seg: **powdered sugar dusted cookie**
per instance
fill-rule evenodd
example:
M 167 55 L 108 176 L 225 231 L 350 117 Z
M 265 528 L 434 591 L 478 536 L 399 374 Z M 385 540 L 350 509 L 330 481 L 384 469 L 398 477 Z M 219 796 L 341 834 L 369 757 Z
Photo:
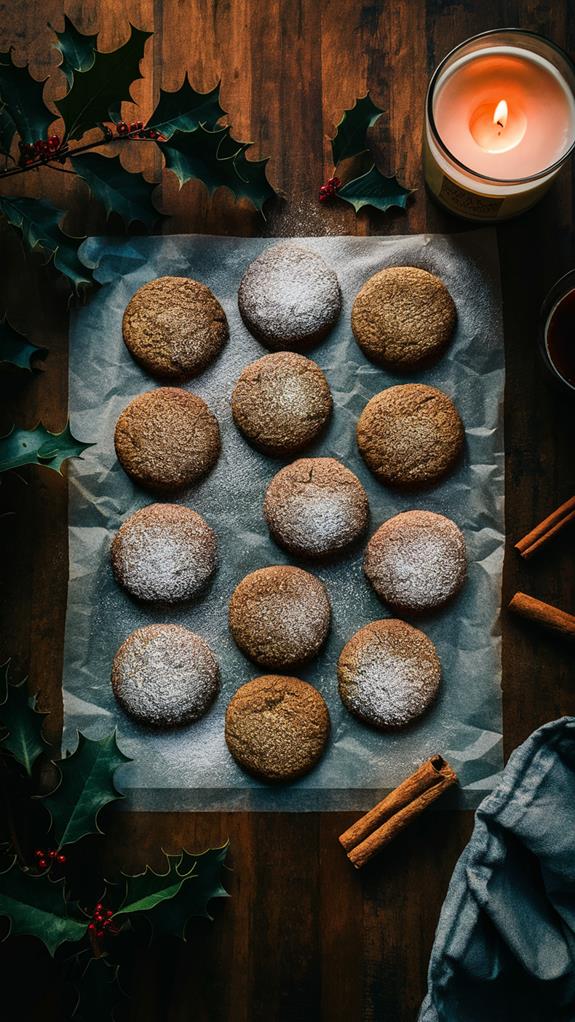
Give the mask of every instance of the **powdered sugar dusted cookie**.
M 368 543 L 364 559 L 364 570 L 374 589 L 383 600 L 398 611 L 416 613 L 434 609 L 449 601 L 460 589 L 466 577 L 466 554 L 464 536 L 454 522 L 442 515 L 429 511 L 412 510 L 398 514 L 380 526 Z
M 346 708 L 361 720 L 385 730 L 405 727 L 424 714 L 437 695 L 441 676 L 441 666 L 434 644 L 423 632 L 400 620 L 388 619 L 375 621 L 359 629 L 344 647 L 338 661 L 339 693 Z
M 206 713 L 217 694 L 219 683 L 219 669 L 213 654 L 204 640 L 184 627 L 168 624 L 158 624 L 138 628 L 129 635 L 114 657 L 111 682 L 115 697 L 126 713 L 139 723 L 158 728 L 169 728 L 193 722 Z
M 152 504 L 135 512 L 122 525 L 113 539 L 111 550 L 112 565 L 117 582 L 138 599 L 150 601 L 177 602 L 191 598 L 199 592 L 215 570 L 217 545 L 215 533 L 199 514 L 187 507 L 173 504 Z
M 357 477 L 335 458 L 302 458 L 280 470 L 269 484 L 264 501 L 264 514 L 273 537 L 289 551 L 304 557 L 324 557 L 335 554 L 354 542 L 367 526 L 369 509 L 366 492 Z
M 341 294 L 337 277 L 317 252 L 290 241 L 281 243 L 268 248 L 250 264 L 241 281 L 238 296 L 239 310 L 248 329 L 259 341 L 272 350 L 305 350 L 323 339 L 338 319 L 341 309 Z

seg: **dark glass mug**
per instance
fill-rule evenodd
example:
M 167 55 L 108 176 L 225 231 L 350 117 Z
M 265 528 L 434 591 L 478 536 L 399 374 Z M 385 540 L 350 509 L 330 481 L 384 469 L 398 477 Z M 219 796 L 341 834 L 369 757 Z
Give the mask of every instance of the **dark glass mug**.
M 546 296 L 541 309 L 539 335 L 539 349 L 546 367 L 554 382 L 563 392 L 575 399 L 575 270 L 571 270 L 557 281 Z

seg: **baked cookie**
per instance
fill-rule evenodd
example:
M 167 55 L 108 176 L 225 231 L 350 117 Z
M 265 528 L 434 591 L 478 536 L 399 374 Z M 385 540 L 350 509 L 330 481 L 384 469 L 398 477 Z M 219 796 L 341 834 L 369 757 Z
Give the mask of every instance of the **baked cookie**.
M 443 515 L 428 511 L 413 510 L 398 514 L 382 524 L 369 541 L 364 556 L 364 571 L 376 592 L 384 601 L 399 612 L 418 613 L 438 608 L 450 600 L 462 587 L 466 574 L 466 552 L 463 534 L 453 521 Z
M 223 308 L 207 286 L 189 278 L 165 276 L 148 282 L 138 289 L 126 307 L 122 323 L 123 338 L 127 347 L 135 359 L 152 375 L 175 380 L 185 380 L 197 375 L 214 359 L 227 339 L 229 334 L 227 321 Z
M 317 364 L 302 355 L 290 352 L 280 352 L 264 356 L 245 368 L 236 382 L 231 399 L 232 412 L 235 423 L 250 442 L 263 452 L 280 456 L 298 451 L 313 441 L 324 427 L 332 411 L 332 397 L 325 375 Z
M 161 729 L 179 726 L 195 721 L 207 712 L 217 693 L 219 684 L 219 669 L 213 654 L 204 640 L 184 627 L 168 624 L 157 624 L 138 628 L 129 635 L 114 657 L 111 680 L 114 694 L 124 711 L 138 723 Z
M 324 699 L 314 687 L 296 678 L 274 675 L 265 675 L 251 680 L 237 691 L 227 707 L 225 723 L 225 739 L 230 752 L 239 765 L 254 775 L 273 781 L 288 781 L 307 773 L 321 757 L 327 743 L 330 729 L 330 718 Z
M 288 240 L 268 248 L 249 265 L 241 281 L 238 296 L 239 311 L 249 331 L 263 344 L 271 350 L 304 350 L 324 339 L 339 317 L 342 299 L 337 277 L 318 253 Z
M 410 371 L 430 362 L 440 354 L 451 339 L 456 321 L 456 309 L 451 295 L 441 280 L 427 271 L 410 266 L 384 268 L 372 276 L 363 286 L 355 299 L 352 311 L 352 329 L 357 342 L 368 358 L 389 368 Z
M 292 566 L 273 566 L 254 571 L 246 576 L 233 591 L 229 607 L 229 626 L 235 642 L 245 655 L 257 663 L 270 668 L 284 668 L 306 662 L 316 655 L 326 640 L 330 625 L 331 611 L 329 599 L 323 583 L 312 574 Z
M 273 478 L 267 489 L 264 502 L 264 515 L 271 533 L 275 540 L 292 553 L 305 557 L 323 557 L 335 554 L 354 542 L 367 527 L 369 510 L 368 498 L 362 484 L 350 470 L 334 458 L 302 458 L 280 470 Z
M 378 478 L 388 485 L 407 488 L 431 485 L 445 475 L 455 464 L 462 452 L 464 439 L 464 428 L 460 417 L 451 399 L 440 390 L 423 384 L 407 384 L 387 388 L 376 395 L 368 402 L 357 423 L 357 438 L 359 449 L 367 465 Z
M 216 564 L 217 543 L 215 533 L 200 515 L 187 507 L 173 504 L 151 504 L 137 511 L 126 519 L 114 537 L 111 547 L 111 561 L 116 580 L 132 595 L 141 600 L 173 603 L 191 598 L 199 592 L 214 572 Z
M 217 460 L 220 449 L 220 435 L 217 420 L 201 397 L 179 388 L 162 387 L 135 397 L 117 419 L 114 439 L 117 456 L 124 469 L 136 483 L 153 490 L 171 492 L 181 490 L 197 480 L 211 469 Z
M 436 697 L 441 679 L 441 665 L 433 642 L 421 631 L 402 621 L 395 619 L 386 619 L 373 622 L 359 629 L 344 647 L 338 661 L 338 679 L 340 696 L 347 709 L 360 719 L 383 730 L 405 727 L 424 713 Z

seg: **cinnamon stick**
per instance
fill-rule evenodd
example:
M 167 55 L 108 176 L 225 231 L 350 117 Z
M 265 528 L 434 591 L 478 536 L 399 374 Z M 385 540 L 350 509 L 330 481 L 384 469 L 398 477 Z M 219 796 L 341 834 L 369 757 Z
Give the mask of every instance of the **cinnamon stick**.
M 514 545 L 522 557 L 528 559 L 567 524 L 575 520 L 575 496 L 570 498 L 548 516 Z
M 575 616 L 563 611 L 556 607 L 518 591 L 513 597 L 509 604 L 509 610 L 550 630 L 563 637 L 575 640 Z
M 359 869 L 387 844 L 430 804 L 457 781 L 457 776 L 444 758 L 438 753 L 425 762 L 411 775 L 371 810 L 362 817 L 340 836 L 339 840 L 355 868 Z

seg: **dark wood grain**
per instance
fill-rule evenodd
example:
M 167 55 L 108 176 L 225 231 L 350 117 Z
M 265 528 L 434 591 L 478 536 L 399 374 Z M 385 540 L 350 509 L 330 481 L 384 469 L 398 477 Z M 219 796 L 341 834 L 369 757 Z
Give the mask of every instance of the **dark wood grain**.
M 401 233 L 468 229 L 429 201 L 422 181 L 420 152 L 424 94 L 430 72 L 443 54 L 465 36 L 508 23 L 545 33 L 574 54 L 575 32 L 572 3 L 507 0 L 452 4 L 429 0 L 261 0 L 131 0 L 120 6 L 111 0 L 70 0 L 65 9 L 83 31 L 101 31 L 101 47 L 114 48 L 128 36 L 127 20 L 154 33 L 143 63 L 144 78 L 132 90 L 144 113 L 152 109 L 159 87 L 176 89 L 187 69 L 196 88 L 208 89 L 221 77 L 223 101 L 238 137 L 252 137 L 256 156 L 271 155 L 270 177 L 286 194 L 264 223 L 247 206 L 222 193 L 209 202 L 201 185 L 191 183 L 180 191 L 172 175 L 157 193 L 162 207 L 171 214 L 164 230 L 244 234 Z M 336 839 L 353 815 L 197 814 L 116 814 L 111 822 L 110 865 L 143 865 L 164 849 L 199 848 L 231 838 L 230 900 L 217 906 L 215 923 L 197 922 L 190 943 L 173 963 L 170 981 L 161 981 L 154 962 L 145 958 L 131 1016 L 140 1020 L 216 1020 L 220 1022 L 374 1020 L 413 1022 L 424 992 L 427 963 L 438 915 L 454 862 L 471 832 L 472 816 L 442 812 L 423 817 L 361 875 L 350 868 Z M 498 229 L 504 294 L 507 376 L 505 403 L 507 551 L 502 606 L 518 588 L 573 611 L 575 530 L 567 530 L 540 556 L 525 564 L 512 550 L 514 541 L 574 491 L 575 418 L 572 410 L 546 382 L 536 349 L 538 308 L 553 279 L 573 266 L 573 163 L 536 210 Z M 60 679 L 67 578 L 66 483 L 54 474 L 39 468 L 6 479 L 2 487 L 3 653 L 12 656 L 50 711 L 51 736 L 57 738 L 61 721 Z M 45 371 L 26 381 L 1 381 L 3 424 L 33 425 L 39 418 L 54 431 L 67 421 L 66 297 L 49 270 L 43 270 L 5 233 L 0 297 L 14 324 L 51 348 Z M 380 162 L 418 192 L 406 213 L 354 217 L 342 204 L 325 210 L 315 201 L 318 186 L 331 170 L 327 138 L 344 109 L 368 89 L 386 111 L 374 131 Z M 557 641 L 511 619 L 503 611 L 504 733 L 507 755 L 540 723 L 575 710 L 570 650 Z M 63 0 L 5 4 L 0 46 L 14 45 L 18 62 L 31 55 L 34 74 L 42 78 L 58 61 L 43 24 L 62 25 Z M 65 175 L 53 175 L 51 194 L 70 205 L 69 227 L 84 231 L 120 230 L 88 200 L 86 187 Z M 60 1019 L 59 1009 L 46 993 L 26 1018 Z M 150 179 L 159 171 L 158 159 L 139 148 L 128 166 L 143 166 Z M 39 174 L 26 177 L 27 194 L 39 194 L 48 181 Z

